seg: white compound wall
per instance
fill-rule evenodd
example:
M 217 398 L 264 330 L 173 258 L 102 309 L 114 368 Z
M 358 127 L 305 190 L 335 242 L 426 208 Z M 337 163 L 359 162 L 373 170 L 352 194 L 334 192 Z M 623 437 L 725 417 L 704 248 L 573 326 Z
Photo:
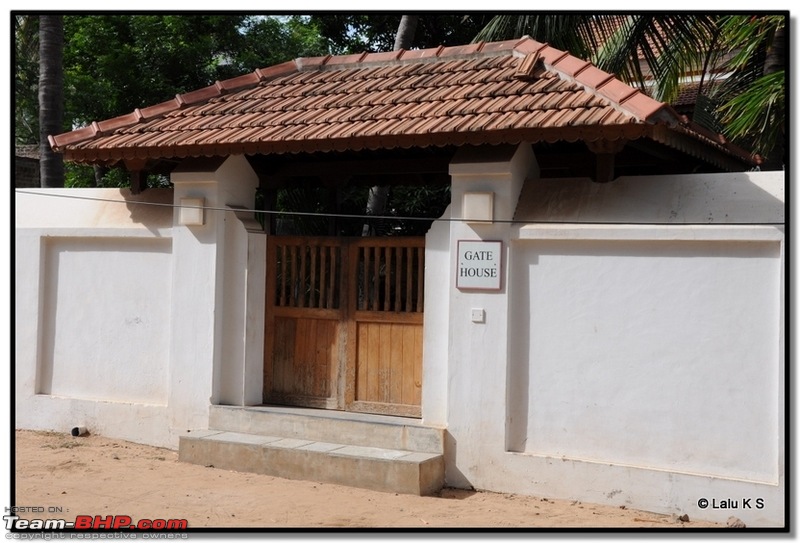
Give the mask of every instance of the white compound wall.
M 450 290 L 447 355 L 447 484 L 632 507 L 724 522 L 732 513 L 750 526 L 781 526 L 784 520 L 785 457 L 784 302 L 784 178 L 781 172 L 623 178 L 601 185 L 585 179 L 537 180 L 535 158 L 524 145 L 517 149 L 497 148 L 493 160 L 461 153 L 450 168 L 453 179 L 453 217 L 460 217 L 459 203 L 466 191 L 495 192 L 495 219 L 510 219 L 509 205 L 516 223 L 475 224 L 450 222 L 450 247 L 453 255 L 459 240 L 503 240 L 504 252 L 502 289 L 488 293 L 457 288 L 452 268 L 437 280 Z M 484 311 L 483 322 L 471 318 L 474 308 Z M 738 510 L 723 507 L 738 502 Z

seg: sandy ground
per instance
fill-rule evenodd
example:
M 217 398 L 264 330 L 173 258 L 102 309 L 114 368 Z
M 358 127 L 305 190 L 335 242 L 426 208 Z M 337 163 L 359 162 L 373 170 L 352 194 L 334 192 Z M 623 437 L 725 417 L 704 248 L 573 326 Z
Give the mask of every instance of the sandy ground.
M 427 528 L 444 527 L 527 528 L 684 528 L 725 527 L 718 524 L 692 520 L 685 522 L 675 517 L 610 506 L 495 493 L 445 489 L 438 496 L 422 497 L 387 493 L 210 468 L 177 462 L 177 452 L 98 436 L 76 437 L 66 434 L 16 430 L 16 506 L 62 507 L 67 521 L 79 515 L 127 515 L 135 519 L 187 519 L 189 528 L 308 528 L 331 527 Z M 42 513 L 20 513 L 21 518 L 54 518 Z

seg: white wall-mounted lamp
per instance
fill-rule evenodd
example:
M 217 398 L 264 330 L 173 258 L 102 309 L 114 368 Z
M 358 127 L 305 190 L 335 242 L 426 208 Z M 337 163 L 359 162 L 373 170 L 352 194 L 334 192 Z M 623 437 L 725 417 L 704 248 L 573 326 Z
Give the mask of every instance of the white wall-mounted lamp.
M 179 221 L 179 225 L 186 226 L 200 226 L 204 224 L 204 208 L 205 198 L 180 198 Z
M 493 208 L 494 192 L 466 192 L 463 196 L 462 215 L 465 222 L 472 223 L 492 222 L 493 218 Z

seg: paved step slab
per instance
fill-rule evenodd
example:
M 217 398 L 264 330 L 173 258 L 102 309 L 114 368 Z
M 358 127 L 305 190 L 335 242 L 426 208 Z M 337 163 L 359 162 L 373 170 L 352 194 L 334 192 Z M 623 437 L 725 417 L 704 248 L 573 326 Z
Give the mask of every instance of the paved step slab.
M 209 414 L 209 428 L 212 429 L 252 434 L 273 435 L 318 441 L 443 454 L 444 448 L 444 429 L 421 425 L 420 419 L 316 409 L 269 406 L 240 407 L 236 406 L 211 406 Z
M 218 468 L 256 473 L 286 478 L 325 482 L 381 491 L 420 495 L 430 495 L 440 490 L 444 483 L 444 456 L 436 453 L 318 441 L 286 437 L 213 430 L 197 430 L 180 438 L 179 453 L 180 461 Z

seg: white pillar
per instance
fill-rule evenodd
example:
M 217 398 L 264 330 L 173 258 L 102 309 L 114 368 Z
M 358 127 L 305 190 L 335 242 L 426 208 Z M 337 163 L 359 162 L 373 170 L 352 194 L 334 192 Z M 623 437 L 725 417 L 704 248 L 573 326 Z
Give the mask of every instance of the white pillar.
M 539 177 L 538 167 L 530 145 L 524 143 L 519 145 L 478 148 L 461 148 L 449 166 L 452 179 L 452 218 L 464 218 L 463 200 L 466 193 L 492 193 L 494 223 L 480 223 L 453 221 L 450 227 L 450 253 L 453 265 L 449 281 L 448 429 L 449 435 L 446 480 L 449 485 L 466 487 L 479 485 L 485 452 L 504 449 L 505 443 L 508 342 L 508 301 L 509 237 L 511 220 L 525 179 Z M 456 288 L 458 240 L 502 242 L 499 291 L 482 291 Z M 483 322 L 473 322 L 473 309 L 483 316 Z
M 218 403 L 226 373 L 226 334 L 245 334 L 240 327 L 227 328 L 224 315 L 238 313 L 230 305 L 245 302 L 231 294 L 232 288 L 246 289 L 246 285 L 235 283 L 241 279 L 234 274 L 232 286 L 226 284 L 226 224 L 240 224 L 235 214 L 225 206 L 253 207 L 258 178 L 242 154 L 222 159 L 200 159 L 184 163 L 170 175 L 174 187 L 174 204 L 200 199 L 206 208 L 200 216 L 202 224 L 187 226 L 181 224 L 181 209 L 176 207 L 174 215 L 173 242 L 172 338 L 170 352 L 170 386 L 168 403 L 171 432 L 177 437 L 189 430 L 207 427 L 209 405 Z M 238 371 L 243 372 L 243 364 L 237 361 Z
M 221 371 L 219 378 L 219 392 L 216 403 L 224 405 L 254 405 L 262 403 L 263 374 L 264 360 L 263 354 L 264 334 L 266 254 L 266 234 L 251 212 L 231 208 L 232 213 L 226 214 L 224 273 L 223 326 L 222 340 L 223 344 L 223 356 L 218 365 Z

